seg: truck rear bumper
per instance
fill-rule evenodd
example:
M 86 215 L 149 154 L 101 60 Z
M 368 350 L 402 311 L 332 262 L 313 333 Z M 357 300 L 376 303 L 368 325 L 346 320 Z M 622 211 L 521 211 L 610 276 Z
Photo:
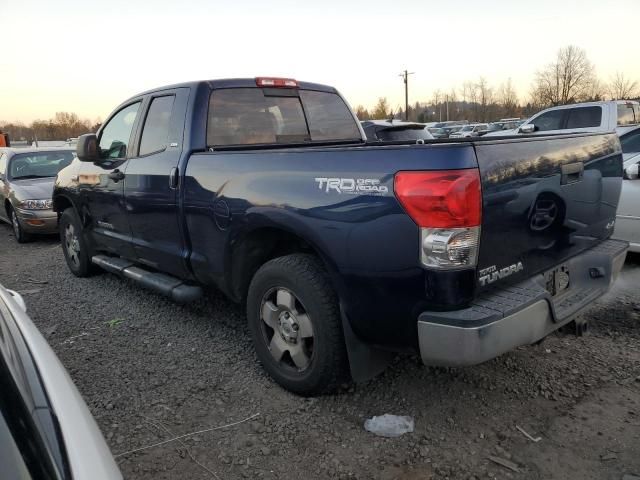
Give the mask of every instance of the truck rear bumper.
M 540 274 L 522 283 L 488 292 L 476 299 L 470 307 L 462 310 L 447 312 L 422 312 L 418 319 L 418 336 L 421 356 L 424 364 L 446 366 L 464 366 L 478 364 L 496 357 L 519 346 L 534 343 L 572 320 L 594 301 L 610 288 L 623 266 L 629 243 L 617 240 L 608 240 L 562 264 L 568 268 L 570 279 L 569 287 L 561 294 L 554 298 L 546 288 L 545 274 Z

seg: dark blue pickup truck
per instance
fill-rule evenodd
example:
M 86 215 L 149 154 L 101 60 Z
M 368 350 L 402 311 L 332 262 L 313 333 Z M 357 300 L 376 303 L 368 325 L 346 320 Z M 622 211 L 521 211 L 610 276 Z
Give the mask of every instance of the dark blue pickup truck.
M 288 79 L 259 78 L 203 81 L 170 86 L 142 93 L 121 104 L 98 131 L 78 139 L 78 159 L 58 174 L 54 192 L 54 209 L 58 212 L 63 251 L 70 270 L 80 278 L 99 270 L 114 272 L 181 302 L 196 300 L 206 286 L 218 286 L 231 300 L 244 303 L 257 356 L 274 379 L 286 388 L 304 395 L 320 393 L 351 378 L 361 381 L 382 370 L 391 352 L 419 352 L 426 364 L 460 366 L 481 363 L 521 345 L 531 344 L 579 318 L 579 313 L 611 286 L 625 259 L 627 243 L 611 240 L 621 186 L 623 157 L 615 134 L 591 134 L 368 143 L 354 114 L 335 88 Z

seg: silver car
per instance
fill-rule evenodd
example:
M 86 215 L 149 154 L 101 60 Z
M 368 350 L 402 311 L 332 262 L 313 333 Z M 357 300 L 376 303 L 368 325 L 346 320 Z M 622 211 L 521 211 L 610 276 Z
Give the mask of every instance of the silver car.
M 640 126 L 628 131 L 620 136 L 623 153 L 624 163 L 624 179 L 616 219 L 614 237 L 630 242 L 629 251 L 640 252 L 640 181 L 639 177 L 640 157 Z
M 16 240 L 20 243 L 28 242 L 34 234 L 50 234 L 57 233 L 57 215 L 52 209 L 52 194 L 55 177 L 60 170 L 70 164 L 75 154 L 74 150 L 67 148 L 31 148 L 27 149 L 11 148 L 1 148 L 0 153 L 0 220 L 12 224 Z
M 24 301 L 19 295 L 0 286 L 0 477 L 4 479 L 77 479 L 114 480 L 123 478 L 99 429 L 82 398 L 66 371 L 52 350 L 27 315 Z

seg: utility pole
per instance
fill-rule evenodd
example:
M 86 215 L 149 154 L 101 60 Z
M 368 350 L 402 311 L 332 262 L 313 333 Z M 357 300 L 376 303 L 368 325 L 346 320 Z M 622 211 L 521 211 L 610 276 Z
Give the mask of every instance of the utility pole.
M 405 87 L 405 120 L 408 121 L 408 111 L 409 107 L 408 100 L 408 76 L 413 74 L 416 72 L 409 72 L 405 69 L 404 72 L 398 76 L 403 77 L 403 79 Z
M 449 121 L 449 106 L 448 93 L 446 96 L 446 120 Z

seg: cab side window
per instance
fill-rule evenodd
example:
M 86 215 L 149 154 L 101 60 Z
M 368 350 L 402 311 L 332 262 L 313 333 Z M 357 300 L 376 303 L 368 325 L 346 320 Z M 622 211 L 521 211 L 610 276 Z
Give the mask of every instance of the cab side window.
M 599 127 L 601 123 L 602 113 L 602 108 L 598 106 L 594 106 L 590 107 L 582 107 L 569 109 L 566 129 L 582 128 Z
M 153 99 L 149 108 L 143 129 L 139 151 L 139 155 L 141 156 L 162 151 L 167 147 L 170 122 L 175 96 L 162 96 Z
M 127 157 L 131 134 L 140 106 L 140 101 L 124 108 L 111 118 L 102 131 L 100 138 L 99 145 L 101 158 L 106 159 L 123 159 Z
M 545 131 L 562 129 L 563 120 L 565 111 L 561 109 L 559 110 L 553 110 L 543 114 L 533 120 L 532 122 L 536 127 L 536 131 Z

